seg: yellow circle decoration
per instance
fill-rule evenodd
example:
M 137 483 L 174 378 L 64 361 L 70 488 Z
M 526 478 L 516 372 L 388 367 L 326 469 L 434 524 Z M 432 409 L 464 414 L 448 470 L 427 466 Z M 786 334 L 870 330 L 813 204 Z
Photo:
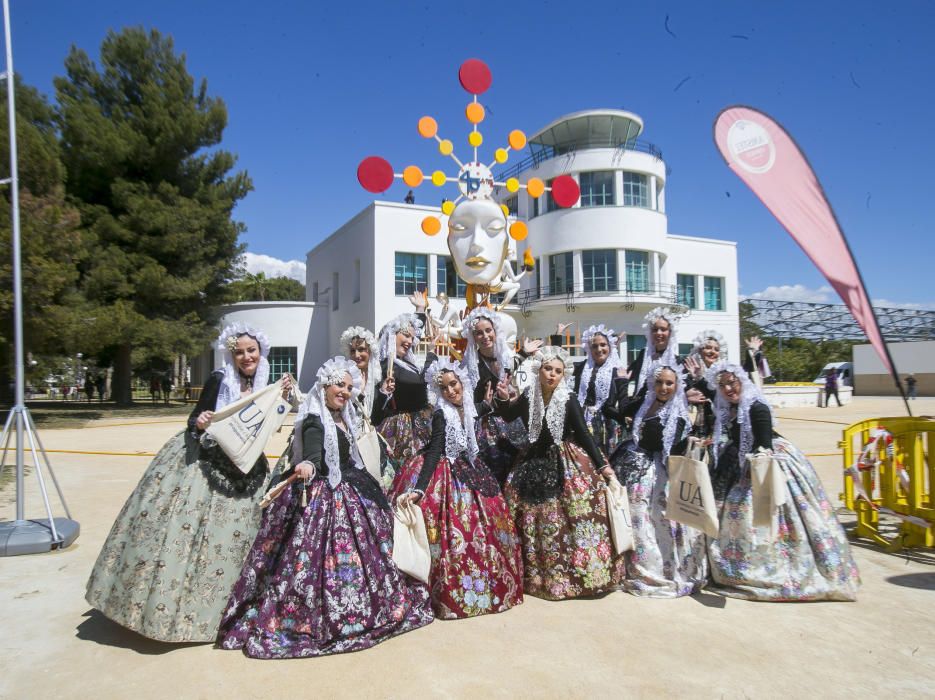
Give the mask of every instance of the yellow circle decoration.
M 525 147 L 526 143 L 526 135 L 520 130 L 512 130 L 508 137 L 508 143 L 513 150 L 519 150 Z
M 450 216 L 454 210 L 455 206 L 454 202 L 450 201 L 451 200 L 447 200 L 442 203 L 441 207 L 442 211 L 446 216 Z
M 514 240 L 521 241 L 526 239 L 528 235 L 528 229 L 526 224 L 521 221 L 516 221 L 509 227 L 509 234 Z
M 506 180 L 505 186 L 507 190 L 511 193 L 516 193 L 520 188 L 520 184 L 517 178 L 513 177 Z
M 438 126 L 436 120 L 429 116 L 423 116 L 418 123 L 418 131 L 421 136 L 425 138 L 433 138 L 437 133 Z
M 447 177 L 443 171 L 437 170 L 433 172 L 431 179 L 433 184 L 439 187 L 443 185 L 447 182 Z
M 437 217 L 429 216 L 422 220 L 421 225 L 422 230 L 426 235 L 433 236 L 439 233 L 441 229 L 441 222 Z
M 439 144 L 439 151 L 442 155 L 446 156 L 450 155 L 453 151 L 453 143 L 447 139 L 443 139 Z
M 477 124 L 483 121 L 485 117 L 485 111 L 483 106 L 479 103 L 475 102 L 471 102 L 466 107 L 465 112 L 467 120 L 473 124 Z
M 416 166 L 407 166 L 403 172 L 403 180 L 406 185 L 410 187 L 416 187 L 421 184 L 424 178 L 422 171 Z
M 527 191 L 530 196 L 534 198 L 538 198 L 544 193 L 545 189 L 544 183 L 541 179 L 533 177 L 528 180 L 527 185 Z
M 501 164 L 505 163 L 508 159 L 508 152 L 502 148 L 497 148 L 494 155 L 496 162 Z
M 472 131 L 468 136 L 468 140 L 469 144 L 473 147 L 478 147 L 482 144 L 483 140 L 482 134 L 480 132 Z
M 509 209 L 505 204 L 500 204 L 500 207 L 504 214 L 504 216 L 509 217 L 510 214 Z

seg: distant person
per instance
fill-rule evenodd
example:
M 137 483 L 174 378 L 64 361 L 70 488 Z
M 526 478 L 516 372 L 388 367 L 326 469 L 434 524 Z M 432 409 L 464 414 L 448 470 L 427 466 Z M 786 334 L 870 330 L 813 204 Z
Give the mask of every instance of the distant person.
M 90 374 L 86 375 L 84 383 L 84 388 L 89 404 L 92 400 L 95 389 L 95 385 L 93 379 Z
M 160 383 L 159 379 L 156 374 L 151 375 L 150 385 L 151 399 L 152 403 L 156 403 L 159 397 L 160 393 Z
M 763 341 L 757 336 L 753 336 L 745 340 L 747 351 L 743 356 L 742 367 L 748 374 L 751 379 L 758 387 L 762 387 L 764 380 L 772 375 L 767 361 L 765 355 L 762 351 Z
M 99 374 L 97 377 L 95 382 L 99 400 L 99 403 L 103 403 L 105 395 L 106 387 L 106 382 L 105 378 L 103 374 Z
M 905 382 L 907 390 L 907 399 L 916 399 L 917 395 L 916 385 L 917 381 L 913 374 L 910 374 L 906 377 Z
M 836 368 L 832 368 L 826 376 L 825 385 L 825 407 L 829 407 L 831 395 L 832 397 L 833 395 L 839 408 L 842 405 L 838 396 L 839 380 L 838 371 Z
M 184 383 L 184 398 L 185 402 L 190 402 L 192 395 L 192 385 L 190 380 L 186 380 Z
M 404 200 L 406 204 L 413 204 L 415 203 L 415 199 L 414 194 L 412 190 L 409 190 Z
M 164 403 L 168 405 L 170 401 L 173 384 L 170 376 L 166 375 L 161 380 L 161 389 Z

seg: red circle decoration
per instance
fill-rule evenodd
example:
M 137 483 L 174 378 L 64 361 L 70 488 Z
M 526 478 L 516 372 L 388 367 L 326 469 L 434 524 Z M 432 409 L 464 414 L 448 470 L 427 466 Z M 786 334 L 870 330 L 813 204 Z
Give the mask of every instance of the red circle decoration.
M 562 175 L 553 179 L 551 193 L 553 199 L 558 206 L 564 208 L 570 208 L 577 202 L 580 196 L 580 189 L 578 183 L 570 176 L 566 175 Z
M 472 58 L 465 61 L 461 66 L 459 70 L 459 80 L 463 88 L 468 92 L 475 95 L 481 94 L 491 87 L 492 79 L 492 75 L 488 66 L 481 60 Z
M 380 157 L 374 156 L 370 156 L 361 161 L 357 170 L 357 177 L 359 182 L 363 188 L 372 193 L 381 193 L 387 191 L 392 184 L 394 179 L 394 175 L 392 167 L 389 162 Z

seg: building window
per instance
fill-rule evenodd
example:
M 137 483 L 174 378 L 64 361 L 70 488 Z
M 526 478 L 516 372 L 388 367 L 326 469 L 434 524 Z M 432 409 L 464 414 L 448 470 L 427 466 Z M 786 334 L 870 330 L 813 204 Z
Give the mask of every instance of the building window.
M 457 274 L 452 260 L 450 256 L 439 255 L 436 259 L 436 294 L 444 293 L 450 298 L 465 298 L 466 294 L 466 284 Z
M 353 302 L 356 303 L 360 301 L 361 293 L 361 268 L 360 259 L 356 259 L 354 266 L 353 291 L 354 293 L 353 298 Z
M 545 213 L 555 211 L 561 208 L 556 203 L 552 195 L 551 188 L 553 180 L 549 180 L 545 183 L 548 190 L 543 195 L 539 197 L 539 201 L 545 200 Z
M 542 295 L 541 288 L 541 265 L 538 261 L 534 268 L 534 280 L 535 286 L 532 292 L 533 298 L 538 299 Z
M 333 273 L 332 290 L 332 310 L 336 312 L 339 308 L 339 273 Z
M 596 171 L 594 172 L 584 172 L 580 174 L 580 207 L 611 206 L 615 204 L 614 187 L 614 171 Z
M 628 334 L 626 337 L 627 343 L 627 352 L 625 360 L 628 366 L 636 360 L 639 354 L 646 347 L 646 339 L 644 335 L 632 335 Z M 631 377 L 635 381 L 638 377 Z
M 723 285 L 723 279 L 715 277 L 704 277 L 704 310 L 717 311 L 724 311 Z
M 627 250 L 625 253 L 626 277 L 626 292 L 648 292 L 650 288 L 649 253 L 645 251 L 633 251 Z
M 649 189 L 646 175 L 638 173 L 623 172 L 623 188 L 624 206 L 649 207 Z
M 427 285 L 427 256 L 422 254 L 395 252 L 395 295 L 400 296 L 407 296 L 415 292 L 424 290 Z
M 502 201 L 502 204 L 507 207 L 511 215 L 518 216 L 518 195 L 514 195 L 507 198 Z
M 617 250 L 612 249 L 608 250 L 582 250 L 583 282 L 583 292 L 617 291 Z
M 319 285 L 316 280 L 312 285 L 312 295 L 311 300 L 316 303 L 318 302 L 319 292 Z
M 696 309 L 696 279 L 694 275 L 681 274 L 677 274 L 677 303 L 687 306 L 690 309 Z
M 678 346 L 678 352 L 677 350 L 678 359 L 682 361 L 686 358 L 691 354 L 694 347 L 692 343 L 679 343 Z
M 550 255 L 549 284 L 549 294 L 563 294 L 573 291 L 574 285 L 573 262 L 573 254 L 570 252 Z
M 269 369 L 269 382 L 276 382 L 283 374 L 288 373 L 295 377 L 297 376 L 297 347 L 271 347 L 268 355 Z

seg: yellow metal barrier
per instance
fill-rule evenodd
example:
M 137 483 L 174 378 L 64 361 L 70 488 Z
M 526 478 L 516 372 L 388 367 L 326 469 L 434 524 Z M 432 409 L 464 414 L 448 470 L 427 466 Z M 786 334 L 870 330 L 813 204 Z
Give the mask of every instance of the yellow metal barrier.
M 896 417 L 868 419 L 849 426 L 843 432 L 842 446 L 845 473 L 843 500 L 847 508 L 857 513 L 856 536 L 870 539 L 892 550 L 908 547 L 935 547 L 935 505 L 932 498 L 932 486 L 935 480 L 935 421 L 923 418 Z M 889 512 L 902 520 L 899 535 L 891 540 L 882 536 L 879 530 L 880 511 Z M 891 449 L 883 438 L 869 451 L 876 429 L 883 429 L 892 436 Z M 853 478 L 858 478 L 863 491 L 872 500 L 872 505 L 860 496 L 861 489 L 855 486 Z

